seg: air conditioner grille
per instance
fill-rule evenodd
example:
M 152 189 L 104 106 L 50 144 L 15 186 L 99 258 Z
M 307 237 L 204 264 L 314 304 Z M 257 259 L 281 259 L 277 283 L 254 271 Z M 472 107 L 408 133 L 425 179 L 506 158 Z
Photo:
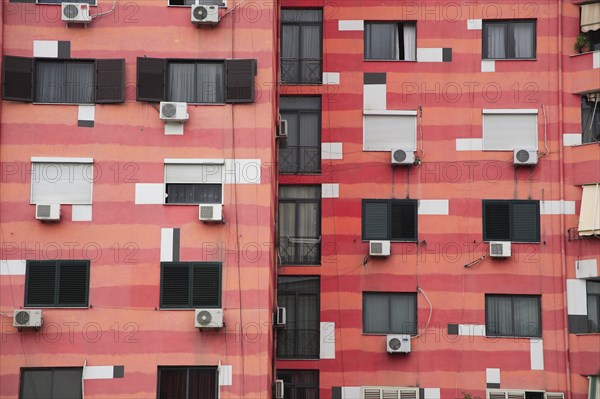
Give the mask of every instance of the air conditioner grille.
M 175 116 L 177 109 L 175 104 L 171 103 L 167 103 L 162 105 L 162 112 L 164 116 L 168 117 L 172 117 Z
M 29 312 L 25 311 L 19 311 L 15 316 L 15 321 L 20 325 L 25 325 L 29 322 L 30 318 Z
M 400 399 L 398 390 L 394 389 L 391 390 L 387 389 L 383 389 L 382 392 L 382 399 Z
M 206 7 L 195 7 L 193 11 L 193 16 L 198 20 L 203 20 L 207 18 L 208 12 Z
M 417 394 L 416 390 L 403 390 L 401 391 L 400 392 L 400 399 L 415 399 L 417 398 Z
M 383 251 L 383 244 L 380 242 L 373 242 L 375 243 L 371 243 L 371 253 L 382 253 Z
M 77 17 L 79 12 L 77 6 L 70 4 L 71 5 L 66 5 L 63 9 L 63 13 L 65 17 L 69 19 L 73 19 Z
M 210 312 L 208 311 L 200 311 L 197 316 L 197 320 L 200 325 L 206 325 L 210 324 L 212 320 L 212 316 Z
M 212 219 L 214 214 L 214 208 L 211 206 L 202 206 L 200 209 L 200 215 L 202 219 Z
M 407 156 L 406 152 L 403 150 L 397 150 L 395 151 L 394 152 L 394 160 L 397 162 L 403 162 L 406 160 Z
M 526 150 L 519 150 L 516 155 L 517 160 L 522 163 L 523 163 L 527 162 L 530 158 L 530 155 L 528 151 Z
M 498 243 L 495 243 L 491 244 L 491 254 L 494 255 L 502 255 L 503 253 L 503 245 Z
M 390 339 L 388 346 L 389 344 L 390 349 L 395 350 L 401 349 L 400 348 L 402 344 L 400 340 L 401 339 L 395 338 Z
M 381 394 L 381 390 L 379 389 L 365 389 L 363 395 L 364 399 L 381 399 L 380 392 Z
M 51 215 L 51 206 L 49 205 L 38 205 L 37 208 L 37 216 L 41 218 L 49 218 Z

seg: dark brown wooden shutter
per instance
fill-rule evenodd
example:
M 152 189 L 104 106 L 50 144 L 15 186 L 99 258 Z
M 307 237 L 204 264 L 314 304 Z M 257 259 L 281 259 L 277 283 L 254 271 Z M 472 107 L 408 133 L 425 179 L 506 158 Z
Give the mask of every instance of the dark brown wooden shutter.
M 193 274 L 192 291 L 192 306 L 196 308 L 218 308 L 221 304 L 221 264 L 194 264 Z
M 520 242 L 540 242 L 540 219 L 539 202 L 535 201 L 512 201 L 512 232 L 511 241 Z
M 89 270 L 89 263 L 78 261 L 61 261 L 59 271 L 58 298 L 58 305 L 63 306 L 87 306 L 88 302 L 88 288 L 89 282 L 88 278 Z
M 392 201 L 391 208 L 391 240 L 410 241 L 417 241 L 417 200 L 399 200 L 397 201 Z
M 51 306 L 55 304 L 56 272 L 57 264 L 53 261 L 29 261 L 26 267 L 26 295 L 25 306 Z
M 120 103 L 124 102 L 125 84 L 125 59 L 104 59 L 96 61 L 96 103 Z
M 161 308 L 183 308 L 190 307 L 189 290 L 190 268 L 188 264 L 180 263 L 162 263 L 162 270 L 161 293 Z
M 137 58 L 137 101 L 157 102 L 164 101 L 166 97 L 165 91 L 166 73 L 166 59 L 146 58 Z
M 362 240 L 389 240 L 389 206 L 387 201 L 375 201 L 363 200 L 362 209 Z
M 33 58 L 23 57 L 5 56 L 3 62 L 3 99 L 28 102 L 32 102 L 34 99 L 33 84 L 34 80 L 33 76 L 34 68 Z
M 235 60 L 226 60 L 225 64 L 226 70 L 226 79 L 225 102 L 228 103 L 250 103 L 254 101 L 254 91 L 255 77 L 257 70 L 257 64 L 255 59 L 239 59 Z
M 510 241 L 511 237 L 510 230 L 510 205 L 509 201 L 483 201 L 483 220 L 484 224 L 483 229 L 484 237 L 484 241 L 491 241 L 495 240 L 504 241 Z

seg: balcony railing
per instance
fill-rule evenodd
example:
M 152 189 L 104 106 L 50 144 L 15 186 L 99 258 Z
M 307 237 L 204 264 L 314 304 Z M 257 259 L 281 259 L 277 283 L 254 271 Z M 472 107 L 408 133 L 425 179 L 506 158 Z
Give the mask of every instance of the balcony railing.
M 279 150 L 279 172 L 285 174 L 319 173 L 321 170 L 321 150 L 319 147 L 309 146 L 281 146 Z
M 321 242 L 320 237 L 284 237 L 280 239 L 279 246 L 279 250 L 280 264 L 285 265 L 320 265 L 320 252 Z
M 281 82 L 284 84 L 320 84 L 322 80 L 322 60 L 318 59 L 302 58 L 304 59 L 292 58 L 281 58 Z
M 279 330 L 277 338 L 277 356 L 281 359 L 314 359 L 319 357 L 320 345 L 320 332 L 318 328 L 314 329 L 302 329 L 287 327 L 287 328 Z

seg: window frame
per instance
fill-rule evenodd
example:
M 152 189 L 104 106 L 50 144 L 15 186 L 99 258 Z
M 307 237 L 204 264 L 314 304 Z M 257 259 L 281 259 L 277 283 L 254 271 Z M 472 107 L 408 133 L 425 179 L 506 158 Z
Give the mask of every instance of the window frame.
M 288 10 L 292 10 L 321 11 L 321 21 L 317 22 L 295 22 L 283 21 L 281 17 L 279 30 L 280 38 L 279 73 L 279 80 L 281 85 L 323 85 L 323 69 L 324 31 L 323 27 L 324 21 L 324 8 L 285 7 L 281 8 L 281 12 Z M 281 48 L 283 44 L 283 25 L 292 26 L 318 26 L 320 30 L 320 73 L 318 81 L 312 82 L 306 82 L 302 81 L 302 75 L 301 64 L 304 58 L 299 57 L 296 61 L 300 62 L 299 72 L 300 76 L 300 81 L 284 82 L 282 78 L 281 68 L 283 64 L 284 59 L 282 55 Z M 300 29 L 298 45 L 300 50 L 302 47 L 302 38 L 301 29 Z
M 213 262 L 201 261 L 197 262 L 191 261 L 186 262 L 178 261 L 161 261 L 160 265 L 159 310 L 190 310 L 202 308 L 203 309 L 218 309 L 222 308 L 223 296 L 223 262 Z M 217 305 L 204 306 L 200 307 L 193 304 L 193 297 L 194 293 L 193 288 L 193 273 L 195 268 L 201 268 L 206 266 L 218 267 L 219 277 L 219 296 Z M 188 267 L 188 302 L 187 306 L 173 305 L 169 305 L 165 306 L 164 302 L 164 293 L 163 289 L 164 285 L 164 271 L 166 267 L 184 265 Z
M 364 242 L 383 240 L 393 242 L 418 242 L 418 215 L 419 201 L 415 199 L 362 199 L 361 206 L 361 240 Z M 392 238 L 392 208 L 394 203 L 409 203 L 414 204 L 415 211 L 414 215 L 415 219 L 415 226 L 414 237 L 407 239 Z M 368 203 L 387 203 L 387 208 L 389 225 L 388 226 L 388 234 L 386 239 L 376 238 L 366 238 L 366 225 L 365 204 Z
M 319 385 L 320 381 L 319 370 L 317 369 L 278 369 L 276 373 L 277 379 L 284 380 L 284 390 L 290 389 L 294 391 L 295 395 L 290 396 L 293 397 L 311 397 L 307 395 L 299 396 L 298 391 L 302 390 L 306 394 L 307 389 L 312 389 L 316 390 L 318 396 L 320 387 Z M 291 379 L 296 374 L 311 374 L 315 376 L 315 381 L 312 383 L 302 383 L 286 382 L 287 378 L 283 378 L 285 374 Z
M 363 61 L 368 62 L 418 62 L 417 57 L 417 51 L 418 25 L 416 20 L 403 20 L 399 21 L 395 20 L 370 20 L 368 21 L 364 21 L 363 38 Z M 415 28 L 415 40 L 414 44 L 415 58 L 414 60 L 398 59 L 385 59 L 367 58 L 367 33 L 366 24 L 396 24 L 398 27 L 398 29 L 403 28 L 406 23 L 414 24 Z M 404 50 L 404 58 L 406 58 L 406 50 Z M 398 36 L 398 41 L 400 41 L 400 36 Z
M 221 0 L 219 3 L 221 4 L 211 4 L 206 0 L 201 0 L 199 4 L 202 5 L 216 5 L 220 8 L 227 8 L 227 0 Z M 170 7 L 190 7 L 196 4 L 171 4 L 171 0 L 167 0 L 167 6 Z
M 80 370 L 83 378 L 83 367 L 21 367 L 19 375 L 19 394 L 18 398 L 23 399 L 24 390 L 25 378 L 24 374 L 29 371 L 50 371 L 52 374 L 52 385 L 54 385 L 54 375 L 57 370 L 70 370 L 74 371 L 76 370 Z M 49 399 L 62 399 L 60 398 L 46 398 Z
M 537 60 L 537 19 L 524 18 L 518 19 L 512 18 L 514 19 L 484 19 L 482 22 L 482 60 L 506 61 L 533 61 Z M 510 41 L 510 33 L 513 32 L 513 26 L 516 24 L 525 24 L 529 23 L 533 24 L 534 35 L 533 36 L 533 57 L 527 58 L 516 58 L 515 54 L 515 50 Z M 499 25 L 506 24 L 505 39 L 505 48 L 506 58 L 491 58 L 488 56 L 489 50 L 487 44 L 488 31 L 487 26 L 496 24 Z
M 218 366 L 178 366 L 175 365 L 171 366 L 157 366 L 157 399 L 161 399 L 160 395 L 161 381 L 161 372 L 164 370 L 185 370 L 186 374 L 186 399 L 189 399 L 188 391 L 190 376 L 190 371 L 195 370 L 214 370 L 215 374 L 214 386 L 215 396 L 214 398 L 202 398 L 205 399 L 217 399 L 219 391 L 219 370 Z
M 362 149 L 363 152 L 387 152 L 397 148 L 416 151 L 418 143 L 417 137 L 418 129 L 418 122 L 417 111 L 413 110 L 363 110 Z M 382 146 L 380 147 L 373 144 L 367 145 L 368 129 L 367 122 L 368 118 L 372 120 L 378 117 L 385 117 L 389 120 L 390 117 L 408 118 L 409 117 L 414 120 L 414 131 L 411 130 L 411 137 L 412 145 L 408 146 L 401 144 L 390 143 L 386 142 L 386 147 Z M 372 141 L 372 137 L 371 139 L 368 141 Z M 411 120 L 411 125 L 413 120 Z
M 83 259 L 81 260 L 27 260 L 26 263 L 25 284 L 24 295 L 24 308 L 79 308 L 84 309 L 89 308 L 90 279 L 91 267 L 91 261 L 88 259 Z M 84 262 L 86 271 L 85 302 L 80 304 L 59 304 L 60 280 L 60 276 L 62 265 L 79 264 Z M 45 263 L 55 263 L 54 299 L 52 304 L 30 304 L 28 301 L 28 297 L 30 286 L 30 268 L 32 264 L 42 264 Z
M 418 297 L 417 292 L 400 292 L 378 291 L 362 291 L 362 300 L 361 304 L 362 308 L 362 335 L 377 335 L 400 334 L 408 334 L 412 336 L 416 335 L 418 332 Z M 367 295 L 387 296 L 388 306 L 388 316 L 387 314 L 388 323 L 391 327 L 392 315 L 392 307 L 391 305 L 392 297 L 410 297 L 414 299 L 414 311 L 415 317 L 413 330 L 409 332 L 403 331 L 397 332 L 390 329 L 384 332 L 366 331 L 366 327 L 365 312 L 366 308 L 365 304 Z
M 163 181 L 163 195 L 164 193 L 163 205 L 174 206 L 185 206 L 212 205 L 224 205 L 225 168 L 225 164 L 224 160 L 197 160 L 175 159 L 165 159 L 163 169 L 164 174 Z M 207 183 L 169 183 L 167 180 L 167 165 L 173 165 L 204 166 L 221 166 L 222 170 L 221 183 L 205 182 Z M 220 202 L 216 203 L 210 202 L 205 203 L 201 202 L 194 202 L 190 203 L 186 202 L 168 202 L 168 187 L 170 184 L 199 186 L 206 185 L 221 185 Z
M 600 280 L 590 280 L 592 279 L 586 281 L 586 304 L 590 297 L 595 297 L 597 305 L 597 313 L 596 318 L 598 326 L 597 325 L 597 330 L 592 330 L 590 323 L 590 311 L 588 307 L 587 311 L 587 333 L 590 334 L 600 333 L 600 293 L 590 293 L 589 288 L 590 284 L 596 284 L 600 287 Z
M 541 221 L 540 200 L 511 200 L 489 199 L 482 199 L 482 242 L 488 242 L 505 241 L 513 243 L 541 243 Z M 537 209 L 536 215 L 535 215 L 537 223 L 537 235 L 534 240 L 518 241 L 513 240 L 514 236 L 513 223 L 513 207 L 515 203 L 524 204 L 535 204 Z M 490 239 L 486 234 L 486 204 L 501 204 L 507 203 L 509 207 L 508 227 L 509 231 L 509 239 L 502 239 L 496 238 Z
M 484 311 L 485 315 L 485 331 L 486 337 L 507 338 L 542 338 L 543 333 L 542 318 L 542 308 L 541 295 L 533 294 L 491 294 L 485 293 L 485 307 Z M 514 299 L 517 298 L 533 298 L 537 299 L 538 308 L 537 321 L 539 328 L 539 335 L 516 335 L 515 328 L 515 322 Z M 490 320 L 488 320 L 488 298 L 511 298 L 511 322 L 513 335 L 502 335 L 490 334 L 490 330 L 489 326 Z
M 218 64 L 222 65 L 223 75 L 220 84 L 222 85 L 223 101 L 221 102 L 189 102 L 188 105 L 225 105 L 226 103 L 225 99 L 227 87 L 226 76 L 226 59 L 210 59 L 200 58 L 196 59 L 188 58 L 167 58 L 165 61 L 165 101 L 170 102 L 177 102 L 169 98 L 169 94 L 170 68 L 171 64 L 191 64 L 195 66 L 194 71 L 194 89 L 195 99 L 198 99 L 197 86 L 197 70 L 196 66 L 199 64 Z M 180 7 L 190 7 L 188 6 L 177 6 Z
M 587 99 L 587 95 L 582 95 L 580 108 L 581 116 L 581 130 L 582 128 L 581 144 L 596 144 L 600 143 L 600 91 L 595 93 L 597 101 L 593 102 Z M 587 120 L 584 120 L 584 113 L 589 113 Z M 587 132 L 591 123 L 591 130 L 588 134 Z M 587 141 L 588 137 L 585 134 L 589 135 L 590 141 Z M 597 119 L 597 124 L 592 122 Z M 595 119 L 591 119 L 593 114 Z M 595 131 L 596 126 L 598 130 Z M 594 107 L 596 112 L 594 113 Z
M 94 174 L 94 162 L 93 158 L 56 158 L 36 157 L 32 157 L 31 162 L 32 173 L 30 179 L 30 205 L 36 205 L 37 203 L 44 204 L 76 205 L 93 205 L 93 187 L 95 179 Z M 52 164 L 58 167 L 61 165 L 89 165 L 92 172 L 92 177 L 90 182 L 89 201 L 82 202 L 70 201 L 56 202 L 52 200 L 37 202 L 34 201 L 34 185 L 47 180 L 38 179 L 33 171 L 35 164 Z

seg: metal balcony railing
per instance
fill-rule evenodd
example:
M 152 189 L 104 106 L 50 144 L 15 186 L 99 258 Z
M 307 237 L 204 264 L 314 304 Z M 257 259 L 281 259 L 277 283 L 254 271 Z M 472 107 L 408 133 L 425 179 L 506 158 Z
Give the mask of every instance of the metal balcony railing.
M 286 174 L 319 173 L 321 170 L 321 150 L 319 147 L 309 146 L 281 146 L 279 150 L 279 172 Z

